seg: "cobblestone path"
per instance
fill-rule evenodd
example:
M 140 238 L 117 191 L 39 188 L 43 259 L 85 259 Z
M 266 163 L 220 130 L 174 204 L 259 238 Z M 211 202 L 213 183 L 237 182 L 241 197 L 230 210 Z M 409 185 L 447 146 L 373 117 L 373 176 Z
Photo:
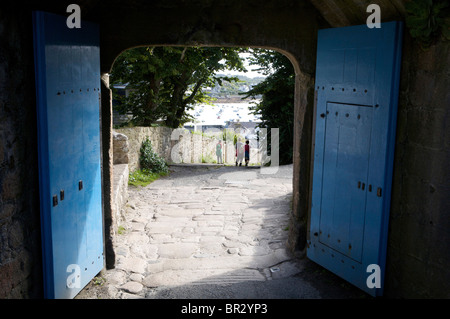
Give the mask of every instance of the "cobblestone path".
M 125 229 L 122 234 L 116 236 L 115 248 L 116 254 L 116 268 L 103 273 L 104 285 L 91 284 L 78 298 L 216 298 L 231 297 L 258 298 L 258 284 L 276 279 L 288 279 L 302 271 L 302 264 L 292 258 L 286 248 L 292 193 L 292 165 L 280 166 L 276 174 L 261 174 L 260 168 L 193 165 L 171 166 L 171 174 L 143 188 L 130 187 L 126 220 L 121 226 Z M 320 293 L 305 281 L 302 286 L 295 290 L 289 297 L 320 298 Z M 233 285 L 237 285 L 240 296 L 233 296 L 233 291 L 217 292 Z M 195 287 L 188 291 L 176 293 L 181 287 Z M 201 290 L 201 286 L 210 288 Z

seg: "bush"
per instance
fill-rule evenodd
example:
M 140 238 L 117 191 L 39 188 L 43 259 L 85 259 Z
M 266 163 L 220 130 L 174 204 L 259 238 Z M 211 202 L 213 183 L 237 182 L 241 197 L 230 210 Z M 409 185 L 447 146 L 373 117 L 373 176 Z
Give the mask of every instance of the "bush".
M 168 173 L 168 166 L 164 159 L 154 152 L 151 143 L 150 139 L 147 137 L 143 143 L 140 149 L 140 163 L 142 170 L 146 170 L 152 173 Z

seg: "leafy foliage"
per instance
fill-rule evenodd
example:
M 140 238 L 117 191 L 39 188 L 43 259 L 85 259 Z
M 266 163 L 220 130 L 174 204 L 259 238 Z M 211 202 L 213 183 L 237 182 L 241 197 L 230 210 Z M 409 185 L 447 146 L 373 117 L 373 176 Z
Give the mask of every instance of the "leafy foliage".
M 168 166 L 166 162 L 156 153 L 153 150 L 150 139 L 147 137 L 143 143 L 140 149 L 140 164 L 142 169 L 152 173 L 168 173 Z
M 250 65 L 261 65 L 260 71 L 267 76 L 265 80 L 260 83 L 247 93 L 245 97 L 254 97 L 262 95 L 261 101 L 251 108 L 253 110 L 253 114 L 260 115 L 261 119 L 260 128 L 268 128 L 268 133 L 270 132 L 269 128 L 279 128 L 280 148 L 280 164 L 285 164 L 292 163 L 293 147 L 293 135 L 294 101 L 295 75 L 293 66 L 287 57 L 275 51 L 271 51 L 263 49 L 253 49 Z M 268 145 L 270 145 L 270 136 L 269 134 Z
M 412 0 L 405 4 L 407 14 L 406 23 L 412 37 L 417 39 L 423 48 L 428 48 L 438 38 L 441 33 L 448 40 L 450 40 L 450 4 L 448 0 Z
M 233 70 L 246 71 L 239 53 L 242 49 L 231 48 L 177 47 L 138 47 L 124 52 L 117 59 L 112 70 L 110 82 L 114 84 L 126 84 L 129 94 L 128 96 L 121 96 L 113 89 L 113 94 L 118 103 L 114 108 L 122 114 L 129 113 L 133 115 L 132 122 L 136 125 L 148 126 L 161 119 L 166 126 L 174 128 L 180 127 L 184 123 L 190 120 L 186 111 L 190 110 L 194 104 L 207 102 L 211 99 L 201 89 L 205 87 L 212 87 L 225 81 L 238 81 L 236 77 L 216 76 L 216 72 L 224 70 Z

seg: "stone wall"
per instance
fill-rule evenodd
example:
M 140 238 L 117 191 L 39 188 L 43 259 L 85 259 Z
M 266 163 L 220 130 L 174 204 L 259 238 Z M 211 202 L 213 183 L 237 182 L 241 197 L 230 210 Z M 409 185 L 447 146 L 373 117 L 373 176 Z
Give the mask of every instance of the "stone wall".
M 125 219 L 124 215 L 126 211 L 126 206 L 128 199 L 128 185 L 129 169 L 128 164 L 116 164 L 113 168 L 114 173 L 113 176 L 113 201 L 112 214 L 113 218 L 112 223 L 113 235 L 116 235 L 119 227 Z
M 129 144 L 128 137 L 125 135 L 117 132 L 113 132 L 113 183 L 112 206 L 111 210 L 112 212 L 112 218 L 111 222 L 112 234 L 113 238 L 117 233 L 118 227 L 124 219 L 124 215 L 126 211 L 126 206 L 128 199 L 128 190 L 129 168 Z
M 32 29 L 30 12 L 21 8 L 5 8 L 5 3 L 1 3 L 0 8 L 0 298 L 34 298 L 42 296 L 41 242 L 40 237 L 38 166 L 37 158 L 37 123 L 36 119 Z
M 401 296 L 407 298 L 450 298 L 450 208 L 450 75 L 450 41 L 440 41 L 424 52 L 406 32 L 405 37 L 398 116 L 396 149 L 388 242 L 385 291 L 388 296 Z
M 168 164 L 179 163 L 200 163 L 204 160 L 208 163 L 212 163 L 217 160 L 216 153 L 216 146 L 219 140 L 214 137 L 190 132 L 187 130 L 175 130 L 165 127 L 135 127 L 131 128 L 126 128 L 116 129 L 115 132 L 122 134 L 128 137 L 128 145 L 129 151 L 128 155 L 129 161 L 128 161 L 130 172 L 134 171 L 140 167 L 139 163 L 140 149 L 143 141 L 148 137 L 150 138 L 154 151 L 163 158 Z M 230 164 L 235 163 L 235 152 L 233 142 L 223 143 L 223 159 L 225 163 Z M 252 147 L 250 157 L 250 164 L 256 164 L 260 162 L 259 150 L 255 147 Z
M 113 131 L 113 163 L 114 165 L 121 164 L 128 164 L 129 162 L 129 145 L 128 138 L 126 135 Z
M 148 137 L 150 138 L 154 151 L 164 158 L 168 158 L 170 155 L 170 129 L 161 127 L 136 127 L 132 128 L 126 128 L 116 129 L 115 132 L 120 133 L 124 135 L 128 138 L 128 159 L 129 171 L 132 172 L 140 168 L 139 163 L 140 149 L 143 141 Z

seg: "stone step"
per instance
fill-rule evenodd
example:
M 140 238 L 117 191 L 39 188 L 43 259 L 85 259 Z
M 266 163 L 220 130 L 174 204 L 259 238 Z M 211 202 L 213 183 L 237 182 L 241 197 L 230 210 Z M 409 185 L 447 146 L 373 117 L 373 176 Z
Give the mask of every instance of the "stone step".
M 255 269 L 228 269 L 223 269 L 191 270 L 168 270 L 147 276 L 143 281 L 143 285 L 150 288 L 166 286 L 193 285 L 216 284 L 229 284 L 252 281 L 265 281 L 266 277 L 259 271 Z
M 223 256 L 207 258 L 180 258 L 176 259 L 166 258 L 161 258 L 153 262 L 149 262 L 147 266 L 147 271 L 149 274 L 153 274 L 170 270 L 207 271 L 217 269 L 263 269 L 292 259 L 287 253 L 285 249 L 281 248 L 270 252 L 269 254 L 263 255 L 248 255 L 244 256 L 236 255 Z

